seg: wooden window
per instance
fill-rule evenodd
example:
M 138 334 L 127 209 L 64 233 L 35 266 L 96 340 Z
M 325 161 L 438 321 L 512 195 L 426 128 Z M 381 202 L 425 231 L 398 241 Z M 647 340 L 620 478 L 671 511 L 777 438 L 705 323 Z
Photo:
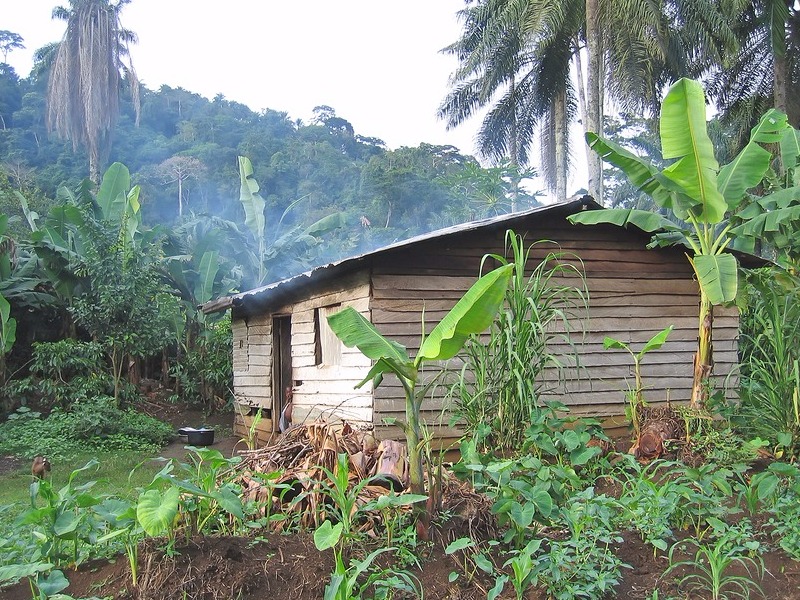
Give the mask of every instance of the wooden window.
M 315 309 L 314 321 L 315 329 L 315 364 L 327 366 L 341 364 L 342 350 L 343 345 L 330 328 L 326 318 L 329 315 L 337 312 L 342 309 L 340 304 L 328 306 Z

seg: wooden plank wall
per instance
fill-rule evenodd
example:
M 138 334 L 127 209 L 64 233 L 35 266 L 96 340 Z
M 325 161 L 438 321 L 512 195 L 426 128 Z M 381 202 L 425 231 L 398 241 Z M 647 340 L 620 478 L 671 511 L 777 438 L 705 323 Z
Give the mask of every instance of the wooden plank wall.
M 614 228 L 571 226 L 563 220 L 542 221 L 542 216 L 530 230 L 516 229 L 529 243 L 539 239 L 554 240 L 559 244 L 537 245 L 530 261 L 534 265 L 549 252 L 560 249 L 578 255 L 586 274 L 590 300 L 588 320 L 583 323 L 586 334 L 572 337 L 578 345 L 582 368 L 569 370 L 566 388 L 556 395 L 577 413 L 610 418 L 609 425 L 623 422 L 625 403 L 624 390 L 633 377 L 632 359 L 625 351 L 602 349 L 604 336 L 612 336 L 640 348 L 642 343 L 671 323 L 676 328 L 661 350 L 647 354 L 642 366 L 648 398 L 655 404 L 668 398 L 676 402 L 689 400 L 692 379 L 692 360 L 697 338 L 698 291 L 688 260 L 680 249 L 646 250 L 649 236 Z M 406 345 L 413 354 L 419 345 L 423 306 L 428 332 L 476 279 L 481 258 L 487 252 L 503 253 L 503 231 L 488 232 L 484 229 L 444 241 L 435 240 L 382 257 L 374 263 L 372 317 L 378 330 Z M 720 386 L 736 361 L 736 339 L 739 319 L 735 309 L 716 309 L 714 327 L 715 373 Z M 375 424 L 379 424 L 384 417 L 401 417 L 405 401 L 399 383 L 388 377 L 375 392 Z M 442 434 L 447 436 L 449 416 L 440 395 L 426 402 L 425 419 L 443 425 Z M 569 351 L 565 344 L 555 350 Z
M 371 382 L 356 391 L 355 386 L 365 377 L 371 367 L 371 362 L 356 349 L 342 348 L 340 365 L 315 365 L 315 309 L 334 305 L 353 306 L 369 319 L 369 304 L 370 288 L 368 271 L 343 277 L 319 290 L 316 294 L 300 302 L 291 303 L 257 315 L 245 317 L 234 314 L 232 323 L 233 341 L 234 390 L 240 407 L 237 413 L 236 434 L 245 435 L 249 419 L 238 415 L 250 415 L 258 407 L 265 408 L 259 428 L 259 442 L 274 429 L 271 412 L 272 404 L 272 320 L 274 316 L 291 316 L 292 341 L 293 422 L 298 423 L 332 415 L 359 423 L 372 423 L 373 404 Z
M 232 322 L 233 356 L 233 380 L 236 400 L 245 407 L 260 407 L 271 409 L 272 401 L 271 375 L 272 371 L 272 323 L 271 314 L 261 314 L 244 318 L 234 315 Z M 273 415 L 264 413 L 265 418 L 271 419 Z
M 369 318 L 369 304 L 370 288 L 368 272 L 364 271 L 350 278 L 350 287 L 320 293 L 291 307 L 292 321 L 292 343 L 293 395 L 294 400 L 293 423 L 299 423 L 316 419 L 337 417 L 356 423 L 372 423 L 373 417 L 372 385 L 370 381 L 358 390 L 354 388 L 368 374 L 372 364 L 358 349 L 341 346 L 341 365 L 315 365 L 315 336 L 314 329 L 316 309 L 338 305 L 351 306 Z

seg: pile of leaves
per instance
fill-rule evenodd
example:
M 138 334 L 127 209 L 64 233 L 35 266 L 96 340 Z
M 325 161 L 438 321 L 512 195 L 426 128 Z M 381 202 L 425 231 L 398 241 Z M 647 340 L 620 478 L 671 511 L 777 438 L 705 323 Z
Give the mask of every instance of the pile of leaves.
M 382 510 L 388 507 L 406 511 L 414 503 L 427 498 L 409 494 L 405 444 L 391 440 L 377 441 L 370 430 L 356 427 L 346 422 L 330 422 L 319 421 L 293 427 L 273 444 L 259 449 L 241 452 L 243 459 L 236 467 L 237 482 L 242 488 L 242 501 L 263 504 L 265 516 L 283 515 L 272 524 L 274 529 L 280 531 L 293 522 L 305 527 L 317 527 L 328 518 L 341 519 L 341 505 L 352 506 L 352 515 L 358 514 L 358 522 L 353 525 L 362 532 L 374 532 L 379 526 Z M 445 468 L 439 467 L 434 477 L 428 478 L 438 488 L 429 495 L 439 501 L 428 500 L 430 509 L 445 509 L 449 514 L 461 516 L 471 527 L 485 528 L 495 526 L 484 522 L 490 508 L 485 497 L 476 493 L 470 484 L 459 480 Z

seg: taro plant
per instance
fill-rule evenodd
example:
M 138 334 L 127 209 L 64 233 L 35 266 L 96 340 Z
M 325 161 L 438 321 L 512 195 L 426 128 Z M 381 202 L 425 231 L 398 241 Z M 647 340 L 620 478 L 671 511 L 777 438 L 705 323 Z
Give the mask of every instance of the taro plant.
M 243 505 L 239 494 L 240 490 L 231 481 L 232 467 L 241 461 L 241 457 L 226 458 L 217 450 L 209 448 L 197 448 L 189 446 L 191 464 L 173 460 L 157 475 L 156 479 L 168 482 L 172 487 L 163 494 L 174 494 L 179 500 L 178 511 L 189 525 L 187 534 L 215 531 L 229 531 L 229 517 L 234 517 L 234 523 L 242 524 L 244 518 Z M 148 493 L 147 501 L 155 503 L 161 493 L 157 488 L 151 488 Z
M 796 466 L 778 462 L 771 464 L 768 470 L 775 475 L 778 481 L 766 483 L 768 493 L 765 489 L 764 495 L 770 514 L 769 525 L 772 531 L 772 535 L 787 554 L 796 560 L 800 560 L 800 469 Z
M 0 584 L 17 581 L 24 578 L 28 578 L 32 600 L 46 600 L 51 597 L 55 598 L 62 591 L 68 587 L 69 583 L 62 570 L 52 568 L 52 564 L 45 562 L 33 562 L 31 563 L 22 563 L 4 566 L 0 566 Z
M 398 495 L 391 491 L 388 494 L 384 494 L 375 499 L 368 502 L 361 508 L 361 511 L 366 512 L 374 510 L 381 514 L 381 520 L 385 531 L 387 547 L 396 542 L 397 530 L 401 523 L 401 509 L 427 500 L 427 496 L 414 494 L 402 494 Z
M 619 500 L 623 516 L 622 521 L 627 522 L 640 533 L 643 540 L 653 547 L 655 553 L 659 550 L 666 552 L 669 540 L 673 537 L 672 524 L 680 520 L 681 508 L 691 491 L 687 485 L 675 479 L 673 469 L 676 465 L 662 461 L 656 461 L 643 466 L 630 455 L 624 455 L 623 459 L 627 468 L 621 471 L 622 491 Z
M 606 336 L 602 345 L 606 349 L 623 349 L 631 355 L 634 365 L 634 385 L 629 387 L 626 393 L 628 404 L 627 412 L 637 440 L 640 435 L 640 424 L 639 415 L 640 409 L 647 405 L 644 396 L 644 386 L 641 371 L 641 361 L 648 352 L 659 349 L 664 343 L 673 329 L 672 324 L 649 339 L 638 353 L 633 351 L 631 344 Z
M 384 374 L 393 373 L 399 380 L 405 393 L 406 417 L 404 422 L 399 422 L 405 433 L 409 456 L 409 478 L 412 493 L 421 494 L 425 493 L 422 460 L 424 443 L 421 437 L 420 412 L 425 396 L 425 388 L 419 389 L 418 384 L 423 365 L 427 362 L 451 359 L 458 353 L 470 335 L 482 332 L 490 325 L 503 300 L 511 275 L 512 265 L 504 265 L 480 277 L 456 304 L 422 341 L 416 357 L 411 358 L 404 346 L 381 335 L 367 319 L 351 306 L 328 317 L 329 326 L 347 347 L 356 347 L 366 356 L 376 362 L 358 388 L 371 381 L 376 388 L 382 381 Z M 421 503 L 416 505 L 416 511 L 424 528 L 430 521 L 427 510 Z
M 537 556 L 534 583 L 541 584 L 550 597 L 557 600 L 602 598 L 608 596 L 621 580 L 621 568 L 625 566 L 612 550 L 611 545 L 620 543 L 623 539 L 615 534 L 619 507 L 615 500 L 603 495 L 595 495 L 593 488 L 588 488 L 573 496 L 560 510 L 560 522 L 569 530 L 569 538 L 550 541 L 549 550 Z
M 102 502 L 102 497 L 94 495 L 90 492 L 97 482 L 89 481 L 79 485 L 74 484 L 77 475 L 94 467 L 99 463 L 95 460 L 91 460 L 84 466 L 71 472 L 65 485 L 57 490 L 53 487 L 52 482 L 46 479 L 34 481 L 30 487 L 30 508 L 20 515 L 16 523 L 17 528 L 30 528 L 39 545 L 31 557 L 33 561 L 46 561 L 58 566 L 71 564 L 76 565 L 90 556 L 100 529 L 100 521 L 91 508 Z
M 393 547 L 384 547 L 374 550 L 362 560 L 351 560 L 350 564 L 345 564 L 343 529 L 342 523 L 333 524 L 327 519 L 314 531 L 314 544 L 319 551 L 333 549 L 335 564 L 331 579 L 325 589 L 323 600 L 359 600 L 364 592 L 372 585 L 391 584 L 397 589 L 412 593 L 418 597 L 422 596 L 417 582 L 409 572 L 390 569 L 381 569 L 370 572 L 373 563 L 380 554 L 393 551 Z M 366 572 L 368 576 L 364 582 L 358 581 Z
M 116 498 L 109 498 L 97 507 L 97 513 L 108 525 L 109 532 L 98 539 L 98 543 L 109 542 L 116 539 L 121 539 L 128 560 L 131 573 L 131 580 L 134 587 L 138 587 L 138 544 L 144 538 L 145 530 L 141 523 L 141 519 L 137 518 L 138 506 L 132 502 Z M 157 498 L 157 502 L 148 502 L 142 493 L 142 517 L 152 535 L 157 535 L 166 531 L 174 516 L 163 518 L 157 517 L 155 513 L 172 512 L 173 508 L 177 512 L 177 497 L 173 500 L 171 496 Z
M 694 361 L 694 376 L 691 403 L 694 408 L 706 408 L 712 368 L 712 337 L 713 307 L 733 301 L 737 294 L 737 259 L 727 248 L 736 241 L 744 249 L 771 231 L 797 222 L 799 208 L 787 206 L 798 195 L 798 187 L 793 187 L 770 194 L 774 202 L 752 199 L 747 191 L 756 188 L 769 173 L 773 155 L 765 146 L 771 149 L 780 143 L 781 158 L 787 169 L 793 171 L 798 162 L 798 132 L 788 124 L 786 115 L 774 110 L 767 112 L 752 131 L 750 141 L 734 160 L 720 169 L 707 129 L 705 95 L 700 82 L 680 78 L 669 90 L 662 104 L 660 123 L 660 134 L 663 159 L 677 159 L 663 170 L 592 132 L 586 134 L 587 142 L 603 159 L 622 170 L 636 187 L 650 196 L 660 208 L 670 212 L 682 225 L 677 224 L 656 213 L 634 209 L 608 209 L 585 212 L 569 217 L 570 222 L 589 225 L 601 223 L 635 227 L 654 234 L 652 245 L 685 244 L 692 253 L 688 258 L 699 284 L 700 302 L 697 352 Z M 734 213 L 738 222 L 725 218 Z M 769 218 L 763 219 L 768 210 Z

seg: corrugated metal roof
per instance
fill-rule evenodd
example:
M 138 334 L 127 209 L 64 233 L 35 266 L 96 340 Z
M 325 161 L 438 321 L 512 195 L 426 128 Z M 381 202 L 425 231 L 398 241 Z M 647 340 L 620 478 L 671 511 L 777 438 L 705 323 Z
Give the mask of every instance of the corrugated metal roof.
M 603 208 L 589 196 L 584 196 L 578 199 L 537 207 L 527 210 L 470 222 L 436 230 L 384 246 L 374 250 L 319 266 L 301 274 L 254 289 L 214 300 L 202 305 L 201 310 L 206 314 L 220 311 L 235 306 L 243 306 L 252 301 L 259 304 L 270 301 L 273 296 L 279 296 L 283 290 L 290 289 L 294 292 L 322 280 L 350 270 L 366 261 L 389 251 L 414 245 L 428 240 L 439 239 L 452 235 L 503 225 L 507 225 L 535 214 L 557 212 L 571 214 L 581 210 Z

